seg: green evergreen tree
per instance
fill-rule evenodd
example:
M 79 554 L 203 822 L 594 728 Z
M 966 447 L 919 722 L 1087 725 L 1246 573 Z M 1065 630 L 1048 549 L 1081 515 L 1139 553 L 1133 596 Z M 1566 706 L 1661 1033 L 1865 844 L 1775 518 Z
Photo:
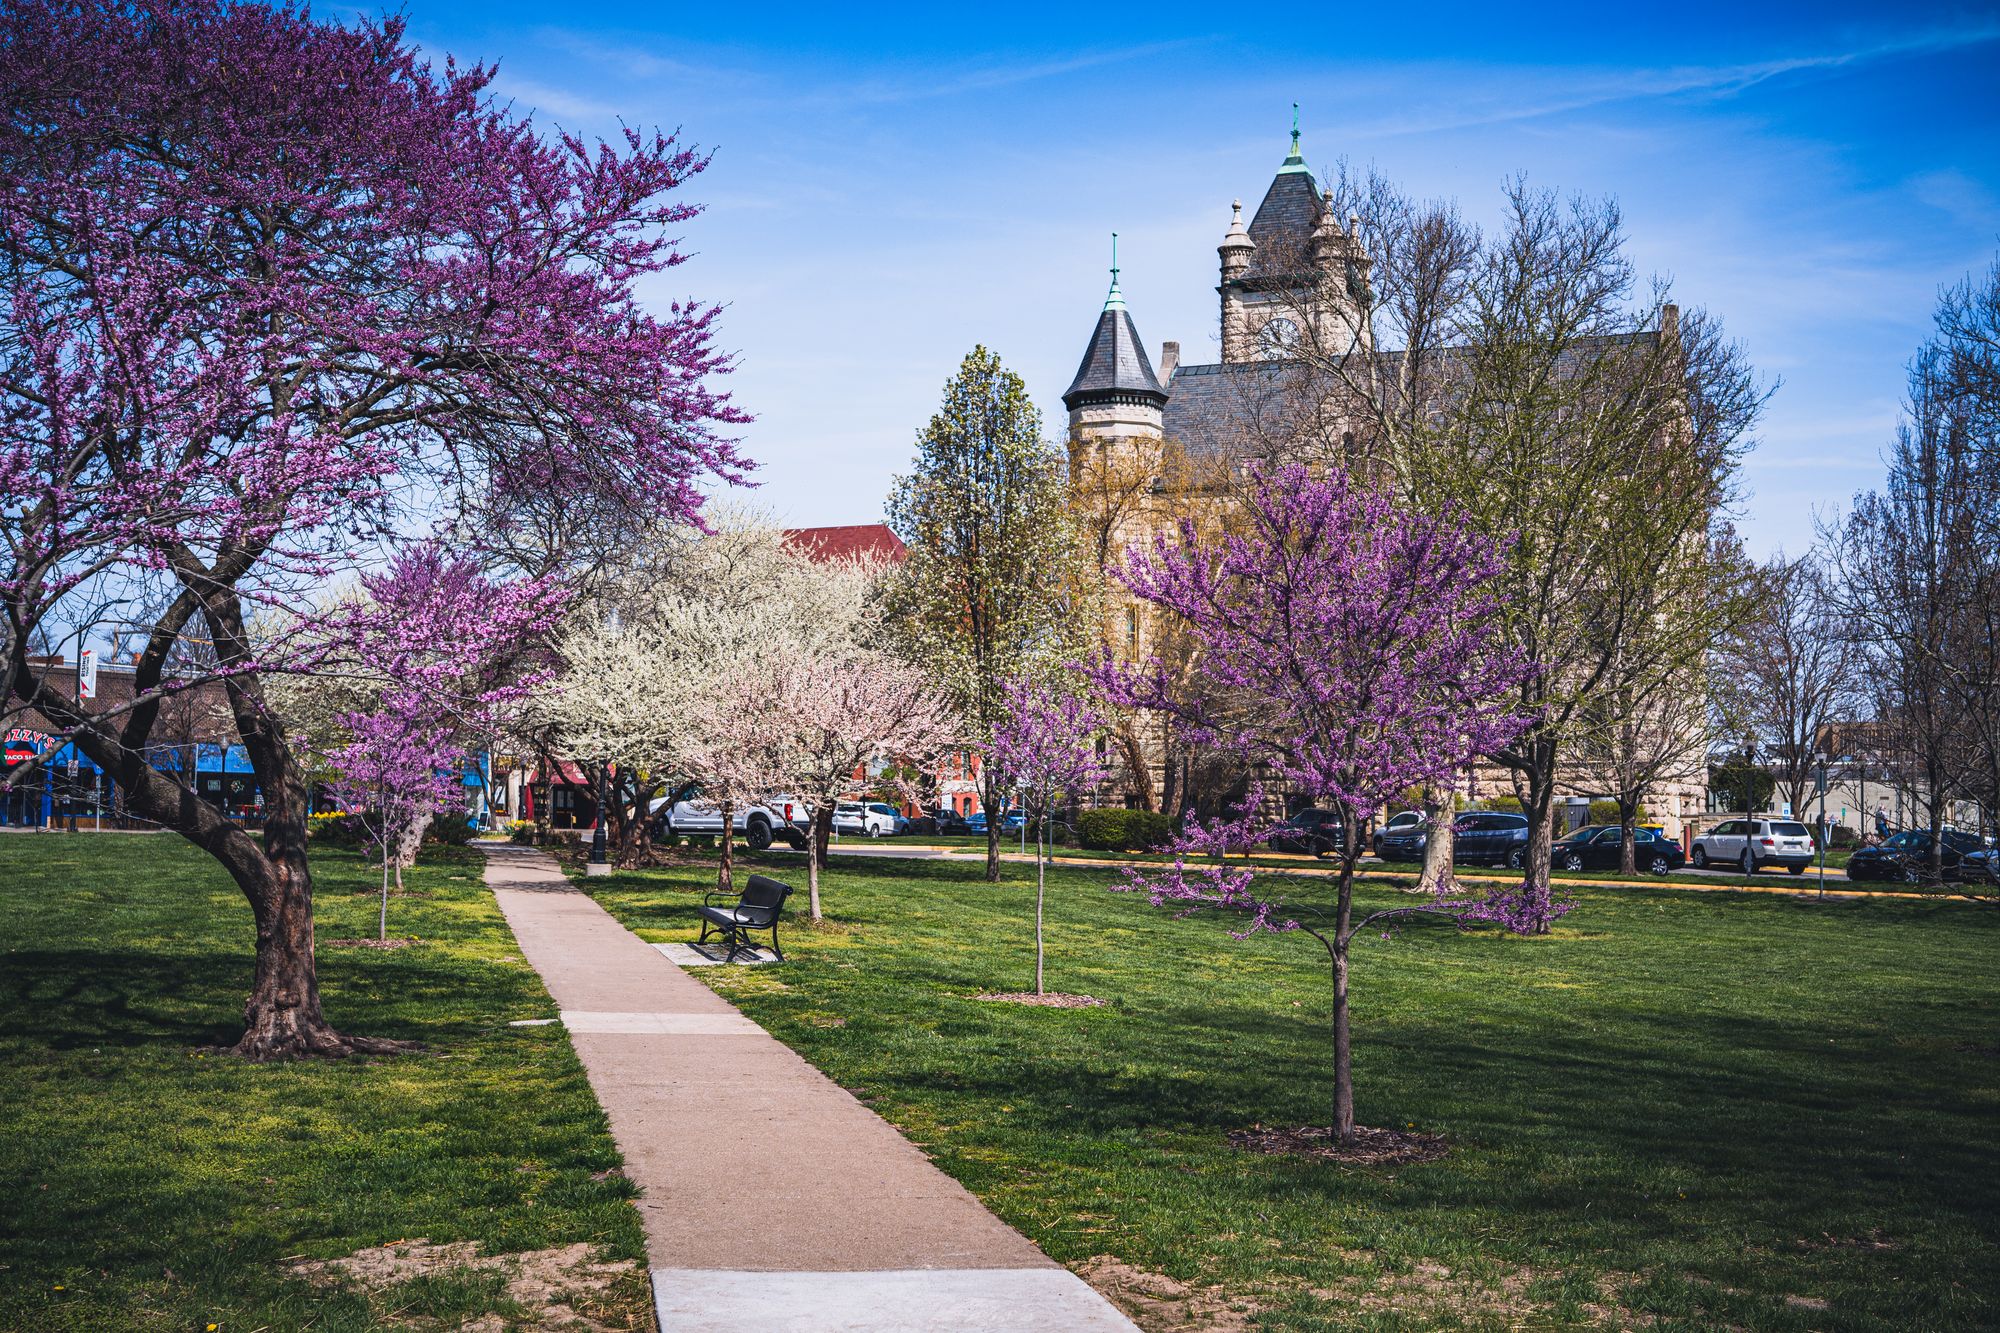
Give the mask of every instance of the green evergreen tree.
M 1005 369 L 993 353 L 978 345 L 945 388 L 940 410 L 920 434 L 914 469 L 896 480 L 887 504 L 887 521 L 909 547 L 909 557 L 888 591 L 890 622 L 903 652 L 929 672 L 958 711 L 968 743 L 983 750 L 1006 712 L 1002 686 L 1009 680 L 1045 676 L 1086 653 L 1097 626 L 1090 612 L 1091 580 L 1083 578 L 1058 451 L 1041 437 L 1041 420 L 1020 377 Z M 984 764 L 980 774 L 980 797 L 988 822 L 987 879 L 998 880 L 1000 819 L 1008 798 L 1005 780 L 994 765 Z

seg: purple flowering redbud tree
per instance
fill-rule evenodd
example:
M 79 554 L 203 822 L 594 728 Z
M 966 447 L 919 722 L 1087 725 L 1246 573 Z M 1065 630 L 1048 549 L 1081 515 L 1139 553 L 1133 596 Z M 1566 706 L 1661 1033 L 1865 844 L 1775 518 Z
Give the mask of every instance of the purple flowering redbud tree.
M 554 578 L 495 581 L 472 559 L 453 556 L 435 541 L 401 550 L 387 569 L 362 578 L 366 599 L 337 620 L 338 651 L 352 655 L 352 672 L 370 687 L 366 705 L 334 715 L 342 740 L 321 757 L 336 775 L 330 789 L 343 806 L 364 822 L 380 850 L 383 872 L 377 936 L 385 940 L 391 871 L 398 887 L 430 822 L 437 816 L 456 817 L 465 800 L 461 775 L 467 754 L 484 747 L 507 708 L 553 677 L 553 665 L 543 647 L 567 604 L 568 589 Z
M 986 749 L 986 759 L 1019 793 L 1028 819 L 1034 825 L 1037 847 L 1037 884 L 1035 926 L 1035 994 L 1044 995 L 1044 914 L 1047 855 L 1051 814 L 1062 801 L 1080 799 L 1104 779 L 1105 769 L 1096 752 L 1096 738 L 1103 720 L 1084 698 L 1018 679 L 1003 685 L 1003 714 Z
M 1227 852 L 1265 838 L 1276 821 L 1257 790 L 1231 818 L 1189 822 L 1172 844 L 1171 866 L 1130 868 L 1128 886 L 1148 891 L 1155 903 L 1241 914 L 1240 939 L 1258 931 L 1303 932 L 1325 947 L 1333 977 L 1334 1128 L 1343 1144 L 1355 1141 L 1349 1008 L 1350 946 L 1361 930 L 1416 913 L 1439 913 L 1521 927 L 1515 902 L 1438 898 L 1356 916 L 1352 888 L 1362 819 L 1412 784 L 1446 782 L 1475 758 L 1516 735 L 1528 723 L 1500 701 L 1531 668 L 1504 644 L 1490 586 L 1505 550 L 1452 518 L 1409 513 L 1346 472 L 1288 466 L 1252 473 L 1239 531 L 1204 542 L 1191 522 L 1128 556 L 1119 578 L 1134 595 L 1181 622 L 1194 644 L 1200 688 L 1184 691 L 1161 664 L 1098 660 L 1091 671 L 1113 704 L 1162 711 L 1189 740 L 1217 747 L 1264 771 L 1290 792 L 1335 810 L 1343 836 L 1332 912 L 1284 902 L 1270 891 L 1282 878 L 1227 863 Z
M 670 136 L 626 131 L 614 145 L 545 133 L 490 95 L 491 68 L 426 64 L 394 18 L 331 24 L 296 8 L 208 0 L 131 5 L 108 0 L 19 0 L 0 16 L 0 388 L 0 614 L 6 695 L 39 712 L 114 778 L 134 814 L 176 830 L 219 859 L 252 905 L 257 963 L 238 1052 L 249 1058 L 347 1054 L 384 1045 L 338 1032 L 323 1019 L 315 972 L 304 771 L 265 695 L 271 674 L 313 666 L 251 628 L 433 524 L 516 551 L 518 534 L 501 520 L 584 517 L 583 528 L 613 535 L 694 515 L 704 482 L 744 467 L 722 430 L 744 417 L 708 384 L 728 363 L 711 345 L 715 307 L 678 303 L 657 314 L 640 305 L 634 286 L 683 261 L 667 230 L 694 211 L 666 197 L 707 163 Z M 264 795 L 262 840 L 195 796 L 187 775 L 155 769 L 148 754 L 164 699 L 194 686 L 218 690 Z M 144 609 L 130 706 L 90 713 L 44 679 L 27 655 L 38 634 L 65 637 L 107 599 Z M 183 640 L 200 640 L 203 673 L 168 675 Z

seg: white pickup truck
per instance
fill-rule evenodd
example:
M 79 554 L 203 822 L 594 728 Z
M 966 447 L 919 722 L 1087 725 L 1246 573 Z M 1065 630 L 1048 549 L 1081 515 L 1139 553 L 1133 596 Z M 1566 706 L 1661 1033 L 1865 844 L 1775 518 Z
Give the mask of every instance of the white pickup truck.
M 783 839 L 797 851 L 806 848 L 810 818 L 807 805 L 788 795 L 779 795 L 733 810 L 731 822 L 735 832 L 743 834 L 751 849 L 762 850 Z M 664 834 L 683 836 L 721 835 L 723 825 L 720 807 L 697 794 L 668 806 L 664 800 L 653 807 Z

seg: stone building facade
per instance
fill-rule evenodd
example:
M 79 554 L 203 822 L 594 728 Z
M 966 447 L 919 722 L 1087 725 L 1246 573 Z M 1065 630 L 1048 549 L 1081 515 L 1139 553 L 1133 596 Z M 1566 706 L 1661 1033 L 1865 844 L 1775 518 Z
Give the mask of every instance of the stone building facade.
M 1169 473 L 1212 477 L 1289 441 L 1311 440 L 1320 456 L 1354 443 L 1357 426 L 1340 404 L 1284 353 L 1309 319 L 1312 345 L 1334 357 L 1356 352 L 1389 367 L 1398 353 L 1374 348 L 1366 307 L 1371 265 L 1356 218 L 1340 219 L 1304 160 L 1295 127 L 1290 148 L 1247 225 L 1239 200 L 1217 249 L 1220 359 L 1207 365 L 1183 362 L 1179 342 L 1162 343 L 1157 372 L 1119 287 L 1115 257 L 1110 290 L 1064 398 L 1073 475 L 1150 477 L 1150 482 L 1105 512 L 1100 544 L 1110 554 L 1149 540 L 1165 524 L 1213 502 L 1168 478 Z M 1706 764 L 1696 760 L 1682 780 L 1660 782 L 1647 812 L 1675 835 L 1707 806 Z M 1114 588 L 1106 600 L 1105 640 L 1117 653 L 1135 658 L 1150 651 L 1155 627 L 1143 609 Z M 1129 746 L 1123 782 L 1128 803 L 1153 805 L 1152 793 L 1170 789 L 1156 746 L 1150 759 Z M 1483 766 L 1467 776 L 1464 796 L 1472 801 L 1513 794 L 1512 777 L 1505 769 Z M 1579 796 L 1596 795 L 1580 780 L 1572 784 Z M 1134 763 L 1152 767 L 1144 777 L 1132 773 Z

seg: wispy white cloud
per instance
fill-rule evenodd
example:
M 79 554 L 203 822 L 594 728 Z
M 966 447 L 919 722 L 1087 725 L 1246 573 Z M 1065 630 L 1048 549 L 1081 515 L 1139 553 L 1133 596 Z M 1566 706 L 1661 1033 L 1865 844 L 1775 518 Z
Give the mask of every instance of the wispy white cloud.
M 619 112 L 616 107 L 580 94 L 532 80 L 514 76 L 503 70 L 494 78 L 492 89 L 499 97 L 510 100 L 524 107 L 556 117 L 565 117 L 575 120 L 605 118 L 615 118 Z
M 1680 66 L 1615 70 L 1509 69 L 1497 80 L 1470 70 L 1456 83 L 1465 90 L 1457 100 L 1431 100 L 1424 109 L 1400 109 L 1393 115 L 1355 124 L 1357 134 L 1385 137 L 1422 134 L 1545 118 L 1617 103 L 1688 97 L 1728 99 L 1774 79 L 1849 69 L 1880 61 L 1956 50 L 2000 42 L 2000 20 L 1961 27 L 1927 30 L 1849 50 L 1824 52 L 1719 66 Z

